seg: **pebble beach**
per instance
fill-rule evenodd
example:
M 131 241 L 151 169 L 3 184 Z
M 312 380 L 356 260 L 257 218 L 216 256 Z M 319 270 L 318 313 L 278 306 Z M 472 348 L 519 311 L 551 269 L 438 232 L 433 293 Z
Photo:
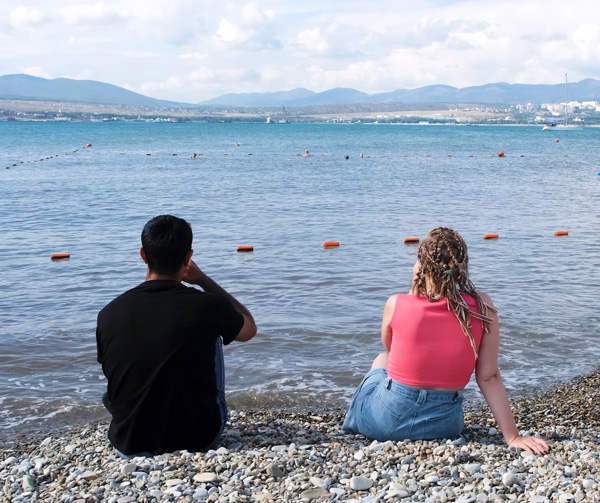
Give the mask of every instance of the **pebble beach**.
M 107 441 L 107 422 L 89 424 L 50 434 L 18 437 L 0 451 L 0 502 L 58 501 L 66 503 L 201 502 L 388 502 L 403 501 L 444 502 L 494 502 L 507 501 L 576 503 L 600 502 L 600 370 L 592 373 L 538 395 L 512 401 L 517 423 L 522 435 L 538 434 L 548 440 L 552 450 L 546 455 L 536 456 L 507 447 L 488 409 L 484 407 L 466 410 L 464 435 L 453 440 L 384 442 L 371 441 L 359 435 L 347 436 L 340 432 L 344 411 L 323 412 L 322 408 L 301 412 L 244 410 L 230 411 L 230 418 L 219 448 L 202 453 L 177 452 L 148 458 L 119 459 Z

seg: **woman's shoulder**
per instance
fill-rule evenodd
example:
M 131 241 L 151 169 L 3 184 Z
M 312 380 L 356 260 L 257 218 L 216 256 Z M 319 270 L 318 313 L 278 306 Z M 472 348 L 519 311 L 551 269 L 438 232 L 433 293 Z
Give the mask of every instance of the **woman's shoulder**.
M 482 301 L 483 302 L 488 305 L 488 306 L 493 307 L 493 304 L 491 298 L 488 294 L 483 292 L 477 291 L 477 294 Z

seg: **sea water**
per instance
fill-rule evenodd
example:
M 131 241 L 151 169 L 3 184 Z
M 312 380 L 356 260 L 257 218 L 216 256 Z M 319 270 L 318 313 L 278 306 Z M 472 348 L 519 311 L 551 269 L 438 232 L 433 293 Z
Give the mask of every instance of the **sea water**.
M 107 383 L 96 360 L 95 322 L 98 311 L 117 295 L 145 280 L 145 267 L 138 254 L 141 229 L 151 217 L 169 212 L 189 220 L 194 230 L 194 258 L 199 266 L 252 311 L 260 331 L 254 340 L 226 347 L 227 390 L 230 407 L 345 407 L 373 358 L 381 351 L 380 328 L 383 307 L 390 294 L 408 291 L 418 247 L 402 243 L 405 237 L 424 237 L 431 228 L 441 225 L 457 229 L 468 243 L 471 276 L 477 288 L 492 295 L 501 319 L 501 369 L 511 396 L 520 396 L 597 368 L 599 355 L 600 310 L 599 195 L 600 129 L 558 132 L 529 127 L 411 126 L 324 124 L 0 123 L 0 428 L 6 432 L 23 431 L 106 417 L 99 401 Z M 70 253 L 69 261 L 51 262 L 51 253 Z M 237 245 L 254 245 L 254 253 L 236 253 Z M 473 402 L 480 396 L 472 383 L 466 393 Z M 340 241 L 339 249 L 323 249 L 324 241 Z M 499 240 L 483 240 L 485 233 L 499 233 Z M 568 230 L 569 236 L 554 237 L 557 230 Z M 298 156 L 308 148 L 311 157 Z

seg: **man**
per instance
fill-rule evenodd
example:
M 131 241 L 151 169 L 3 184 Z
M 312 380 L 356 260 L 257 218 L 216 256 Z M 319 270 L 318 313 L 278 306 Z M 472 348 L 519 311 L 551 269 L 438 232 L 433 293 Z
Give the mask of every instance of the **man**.
M 143 229 L 140 256 L 147 265 L 146 281 L 113 300 L 98 314 L 97 337 L 98 359 L 108 380 L 108 390 L 103 400 L 112 417 L 108 437 L 118 453 L 127 457 L 134 455 L 150 455 L 183 450 L 196 451 L 206 449 L 217 441 L 223 430 L 227 415 L 224 391 L 224 374 L 222 345 L 234 341 L 248 341 L 256 335 L 256 325 L 250 312 L 239 302 L 199 269 L 192 259 L 192 229 L 185 220 L 169 215 L 161 215 L 149 221 Z M 181 280 L 201 287 L 204 291 L 182 285 Z

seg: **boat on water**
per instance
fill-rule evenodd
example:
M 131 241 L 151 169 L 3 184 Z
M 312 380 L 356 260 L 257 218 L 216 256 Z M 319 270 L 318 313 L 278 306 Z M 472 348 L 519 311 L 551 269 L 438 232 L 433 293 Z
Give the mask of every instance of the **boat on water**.
M 289 124 L 289 122 L 287 119 L 285 107 L 282 105 L 283 114 L 282 119 L 281 119 L 277 122 L 280 124 Z
M 579 130 L 583 128 L 583 125 L 579 124 L 569 124 L 568 119 L 567 105 L 568 99 L 567 95 L 568 91 L 568 81 L 567 74 L 565 74 L 565 92 L 564 113 L 564 123 L 553 123 L 545 124 L 542 130 Z
M 290 123 L 287 119 L 285 107 L 282 107 L 283 111 L 282 117 L 281 119 L 277 121 L 273 121 L 271 117 L 269 115 L 267 118 L 266 123 L 269 124 L 290 124 Z

